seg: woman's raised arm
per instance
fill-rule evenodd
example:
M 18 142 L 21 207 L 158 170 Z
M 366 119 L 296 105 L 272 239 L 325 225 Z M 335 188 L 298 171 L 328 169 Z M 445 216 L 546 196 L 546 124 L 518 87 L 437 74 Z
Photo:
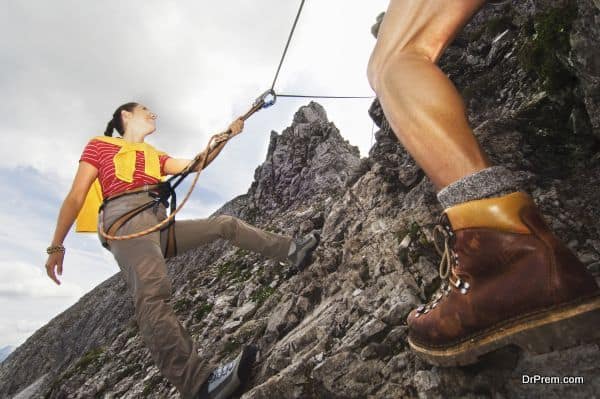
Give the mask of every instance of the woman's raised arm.
M 228 128 L 229 133 L 221 133 L 217 138 L 217 145 L 210 152 L 207 159 L 206 166 L 212 162 L 224 147 L 226 139 L 230 138 L 238 134 L 243 130 L 244 122 L 242 119 L 237 119 L 232 122 Z M 193 161 L 189 159 L 185 159 L 170 158 L 165 162 L 164 169 L 165 175 L 173 175 L 181 172 Z M 201 166 L 197 166 L 194 171 L 199 172 Z

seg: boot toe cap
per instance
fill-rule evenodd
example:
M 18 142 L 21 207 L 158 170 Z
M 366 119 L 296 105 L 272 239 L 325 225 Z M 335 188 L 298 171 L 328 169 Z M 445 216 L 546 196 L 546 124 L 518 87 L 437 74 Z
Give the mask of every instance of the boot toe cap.
M 411 327 L 415 322 L 418 317 L 420 317 L 420 315 L 416 308 L 412 310 L 411 310 L 407 317 L 407 325 L 408 325 L 410 329 Z
M 418 308 L 412 310 L 407 317 L 408 331 L 408 336 L 413 342 L 425 347 L 443 345 L 448 337 L 440 330 L 439 326 L 440 316 L 437 308 L 429 311 L 425 313 Z

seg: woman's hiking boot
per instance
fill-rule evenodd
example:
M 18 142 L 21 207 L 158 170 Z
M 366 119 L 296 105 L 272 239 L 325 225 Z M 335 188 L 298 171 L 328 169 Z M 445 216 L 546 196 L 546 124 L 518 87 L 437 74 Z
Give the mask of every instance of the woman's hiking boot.
M 303 270 L 310 260 L 312 254 L 320 242 L 320 235 L 317 230 L 313 230 L 300 239 L 293 240 L 288 254 L 288 260 L 290 265 L 286 277 L 289 277 Z
M 244 347 L 240 354 L 232 361 L 215 369 L 210 375 L 204 384 L 203 384 L 197 397 L 199 399 L 225 399 L 230 397 L 241 385 L 247 381 L 250 375 L 252 366 L 255 361 L 257 350 L 254 346 L 249 345 Z
M 443 284 L 429 303 L 414 310 L 408 316 L 409 344 L 418 355 L 430 363 L 441 366 L 467 365 L 476 362 L 479 356 L 505 346 L 513 345 L 529 352 L 542 353 L 573 346 L 600 338 L 600 291 L 594 279 L 573 253 L 551 232 L 530 196 L 517 192 L 502 197 L 471 201 L 448 208 L 444 212 L 442 226 L 437 226 L 434 234 L 444 236 L 443 245 L 436 239 L 436 246 L 442 254 L 440 269 Z

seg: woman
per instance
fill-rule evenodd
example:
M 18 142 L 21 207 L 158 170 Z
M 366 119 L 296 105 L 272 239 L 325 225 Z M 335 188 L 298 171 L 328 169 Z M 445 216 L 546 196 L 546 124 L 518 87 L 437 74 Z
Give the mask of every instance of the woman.
M 412 311 L 408 318 L 410 347 L 420 356 L 436 365 L 461 365 L 476 362 L 479 356 L 505 345 L 516 345 L 526 350 L 541 353 L 587 341 L 598 335 L 600 320 L 600 290 L 581 262 L 550 230 L 530 196 L 519 191 L 513 173 L 502 166 L 493 166 L 480 147 L 468 123 L 463 102 L 456 88 L 436 63 L 449 43 L 485 2 L 481 0 L 391 0 L 379 30 L 377 42 L 370 59 L 367 73 L 389 123 L 398 138 L 425 172 L 438 190 L 438 200 L 444 209 L 445 221 L 443 229 L 435 230 L 446 236 L 440 274 L 445 283 L 429 304 Z
M 214 370 L 200 361 L 196 345 L 177 319 L 171 306 L 166 302 L 171 293 L 171 283 L 168 278 L 165 263 L 168 228 L 145 236 L 128 240 L 101 240 L 114 255 L 134 300 L 136 319 L 143 339 L 162 374 L 179 390 L 183 398 L 224 398 L 231 394 L 248 374 L 254 358 L 253 348 L 245 347 L 234 361 Z M 126 212 L 149 201 L 152 192 L 139 191 L 129 195 L 121 195 L 159 182 L 161 176 L 180 173 L 192 160 L 172 158 L 143 142 L 145 138 L 156 130 L 156 115 L 143 105 L 129 102 L 117 108 L 107 126 L 105 136 L 92 139 L 84 149 L 72 187 L 61 208 L 46 264 L 47 274 L 57 284 L 61 284 L 56 275 L 62 275 L 65 248 L 62 243 L 77 216 L 94 181 L 99 180 L 105 202 L 101 223 L 107 228 Z M 273 259 L 290 261 L 292 269 L 302 267 L 318 244 L 318 234 L 314 231 L 297 242 L 289 237 L 260 230 L 234 217 L 222 215 L 205 219 L 178 221 L 175 225 L 176 246 L 179 253 L 222 238 L 230 240 L 236 246 L 258 252 Z M 119 228 L 115 235 L 131 234 L 155 225 L 166 218 L 166 208 L 162 202 L 133 217 Z M 232 136 L 239 134 L 243 127 L 243 121 L 238 119 L 229 126 Z M 111 138 L 115 129 L 123 138 Z M 218 147 L 207 160 L 212 161 L 218 152 Z

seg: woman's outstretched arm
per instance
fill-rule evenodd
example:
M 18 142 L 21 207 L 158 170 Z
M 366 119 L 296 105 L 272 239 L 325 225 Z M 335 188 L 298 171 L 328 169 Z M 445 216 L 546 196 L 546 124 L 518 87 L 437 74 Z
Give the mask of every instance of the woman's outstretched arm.
M 84 161 L 80 161 L 72 186 L 61 207 L 58 217 L 56 227 L 52 241 L 50 246 L 55 246 L 62 245 L 80 210 L 90 188 L 97 176 L 98 171 L 94 166 Z M 57 279 L 56 274 L 61 276 L 64 256 L 64 252 L 56 252 L 49 255 L 45 265 L 48 275 L 57 285 L 61 282 Z
M 193 160 L 170 158 L 165 162 L 164 169 L 165 175 L 173 175 L 182 172 L 189 164 Z M 244 123 L 242 119 L 236 119 L 227 129 L 232 133 L 228 134 L 230 138 L 240 133 L 243 129 Z M 218 144 L 210 151 L 206 163 L 206 167 L 214 160 L 223 148 L 226 142 L 217 140 Z M 200 171 L 200 165 L 194 169 L 196 172 Z M 227 133 L 221 133 L 224 139 Z M 204 156 L 204 150 L 202 154 Z

